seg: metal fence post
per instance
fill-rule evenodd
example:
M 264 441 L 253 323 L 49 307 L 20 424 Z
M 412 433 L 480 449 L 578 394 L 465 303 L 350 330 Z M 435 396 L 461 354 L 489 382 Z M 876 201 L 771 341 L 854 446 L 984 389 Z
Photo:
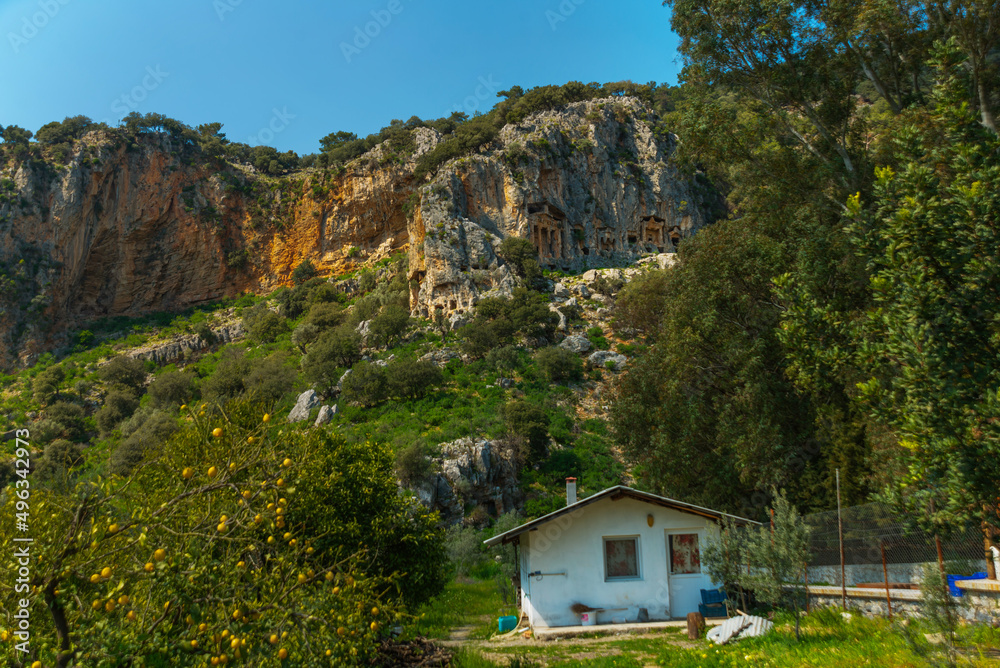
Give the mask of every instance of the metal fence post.
M 838 510 L 838 532 L 841 572 L 842 594 L 842 606 L 845 611 L 847 610 L 846 599 L 846 574 L 842 516 L 839 467 L 836 471 L 837 512 Z

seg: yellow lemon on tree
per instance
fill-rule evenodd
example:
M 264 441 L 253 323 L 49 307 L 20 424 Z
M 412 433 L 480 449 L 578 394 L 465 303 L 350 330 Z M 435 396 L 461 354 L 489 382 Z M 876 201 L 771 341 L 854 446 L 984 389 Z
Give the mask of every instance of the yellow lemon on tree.
M 220 534 L 221 533 L 226 531 L 226 525 L 225 523 L 221 523 L 217 525 L 217 530 Z
M 93 574 L 90 578 L 90 582 L 95 584 L 99 582 L 101 577 L 100 574 Z
M 36 661 L 31 664 L 31 668 L 42 668 L 42 664 L 41 661 Z
M 102 569 L 101 573 L 101 577 L 106 578 L 110 578 L 112 574 L 112 570 L 110 567 L 106 567 Z
M 109 525 L 108 532 L 112 534 L 119 532 L 119 525 L 116 523 Z
M 115 601 L 113 600 L 108 600 L 105 605 L 105 608 L 108 613 L 113 612 L 116 606 Z
M 190 467 L 185 467 L 182 471 L 182 477 L 185 479 L 190 479 L 193 477 L 194 473 L 193 469 Z
M 124 594 L 119 597 L 118 602 L 118 603 L 122 605 L 126 605 L 130 602 L 130 597 Z
M 94 600 L 92 603 L 92 609 L 97 610 L 99 610 L 101 606 L 101 602 L 98 600 Z
M 276 482 L 276 486 L 280 487 L 284 486 L 285 482 L 283 479 L 279 478 Z
M 277 644 L 279 640 L 279 638 L 277 634 L 272 634 L 269 639 L 269 641 L 273 646 L 273 644 Z
M 242 493 L 243 498 L 246 499 L 250 499 L 252 495 L 250 490 L 244 490 Z
M 255 442 L 255 438 L 253 436 L 249 436 L 247 440 L 247 441 L 249 444 L 253 444 Z
M 240 640 L 234 637 L 231 642 L 230 645 L 231 648 L 236 649 L 240 646 Z
M 155 568 L 154 564 L 151 562 L 147 562 L 144 566 L 144 570 L 147 572 L 153 572 Z
M 284 467 L 290 467 L 292 464 L 292 460 L 289 458 L 287 458 L 283 460 L 282 465 Z
M 208 469 L 207 474 L 209 478 L 214 478 L 217 476 L 218 472 L 216 467 L 213 466 Z
M 198 647 L 198 643 L 197 639 L 192 639 L 190 643 L 191 648 L 193 649 L 197 649 Z
M 166 551 L 162 548 L 155 550 L 153 556 L 154 560 L 160 562 L 164 561 L 166 557 Z
M 261 518 L 263 517 L 259 514 L 255 516 L 254 521 L 255 524 L 260 524 L 263 518 Z
M 265 423 L 270 421 L 271 417 L 269 414 L 265 414 L 262 419 L 263 423 L 264 421 Z
M 271 536 L 269 536 L 267 540 L 267 543 L 272 544 L 275 542 L 275 539 L 273 535 Z
M 334 577 L 332 572 L 327 572 L 325 576 L 325 578 L 327 581 L 331 581 L 335 578 Z
M 298 584 L 302 584 L 306 582 L 307 578 L 305 575 L 300 573 L 297 578 Z
M 379 610 L 377 607 L 373 607 L 371 613 L 373 616 L 377 616 L 379 614 Z
M 134 621 L 137 617 L 136 613 L 134 610 L 130 610 L 127 614 L 126 616 L 129 621 Z
M 215 427 L 217 428 L 213 429 L 212 434 L 215 438 L 221 438 L 223 435 L 223 431 L 221 427 Z
M 237 568 L 241 569 L 245 567 L 245 562 L 243 561 L 239 561 L 236 565 Z
M 279 659 L 283 660 L 287 659 L 288 655 L 288 651 L 284 648 L 281 648 L 278 653 L 278 655 Z

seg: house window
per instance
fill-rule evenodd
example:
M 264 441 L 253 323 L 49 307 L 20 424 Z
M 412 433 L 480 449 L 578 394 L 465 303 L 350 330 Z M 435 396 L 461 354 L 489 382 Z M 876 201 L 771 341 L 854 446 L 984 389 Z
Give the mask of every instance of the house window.
M 616 537 L 612 538 L 604 538 L 604 549 L 606 576 L 606 580 L 640 579 L 640 571 L 638 537 Z
M 673 534 L 669 535 L 670 557 L 670 571 L 672 575 L 691 574 L 701 573 L 698 533 L 689 534 Z

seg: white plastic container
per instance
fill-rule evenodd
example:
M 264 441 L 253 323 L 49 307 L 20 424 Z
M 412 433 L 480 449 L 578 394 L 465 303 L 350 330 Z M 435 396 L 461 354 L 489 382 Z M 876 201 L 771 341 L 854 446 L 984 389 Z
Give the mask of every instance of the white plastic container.
M 597 612 L 585 612 L 581 614 L 581 626 L 595 626 L 597 622 Z

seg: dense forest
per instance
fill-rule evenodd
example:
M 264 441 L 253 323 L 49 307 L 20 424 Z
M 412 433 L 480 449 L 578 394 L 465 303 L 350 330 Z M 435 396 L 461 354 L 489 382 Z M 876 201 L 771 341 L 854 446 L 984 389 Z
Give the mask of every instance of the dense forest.
M 997 445 L 997 259 L 996 252 L 998 144 L 994 109 L 1000 100 L 1000 8 L 990 2 L 769 4 L 722 1 L 669 1 L 686 64 L 670 126 L 681 136 L 684 158 L 727 186 L 731 215 L 682 247 L 679 267 L 633 291 L 631 313 L 653 343 L 649 354 L 624 378 L 615 410 L 619 439 L 654 488 L 732 508 L 760 506 L 762 487 L 786 487 L 801 508 L 831 507 L 835 469 L 839 467 L 847 504 L 881 495 L 940 531 L 996 517 Z

